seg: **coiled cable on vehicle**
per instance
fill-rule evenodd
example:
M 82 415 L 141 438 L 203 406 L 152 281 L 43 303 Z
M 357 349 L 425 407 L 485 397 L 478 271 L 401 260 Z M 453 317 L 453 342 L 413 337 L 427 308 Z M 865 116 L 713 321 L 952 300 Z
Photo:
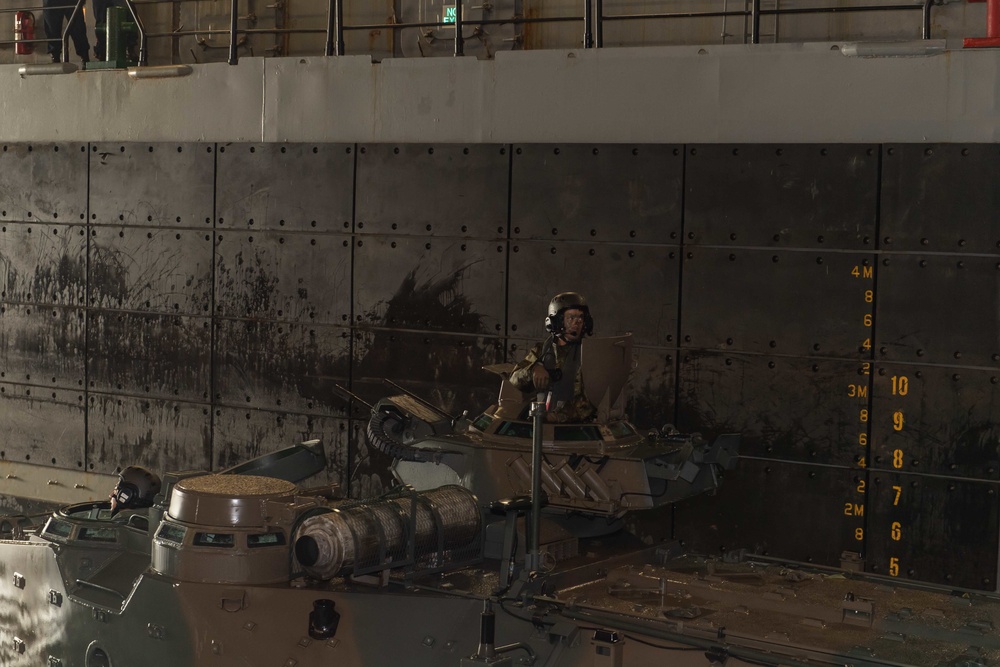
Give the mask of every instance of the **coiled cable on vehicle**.
M 382 453 L 395 459 L 411 462 L 429 462 L 434 460 L 436 452 L 420 449 L 404 442 L 400 437 L 405 427 L 406 417 L 392 408 L 383 407 L 373 411 L 366 430 L 366 435 L 368 443 Z

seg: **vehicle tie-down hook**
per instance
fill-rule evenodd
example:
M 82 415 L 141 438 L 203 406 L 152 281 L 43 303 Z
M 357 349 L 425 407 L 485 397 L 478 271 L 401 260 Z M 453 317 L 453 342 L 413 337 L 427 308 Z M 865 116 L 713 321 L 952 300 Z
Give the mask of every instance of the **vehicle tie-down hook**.
M 537 656 L 533 649 L 526 642 L 517 642 L 499 647 L 495 646 L 495 625 L 496 621 L 492 599 L 485 599 L 483 611 L 481 615 L 481 633 L 480 642 L 476 654 L 462 660 L 463 667 L 478 664 L 487 664 L 495 667 L 501 663 L 496 656 L 516 650 L 524 650 L 528 655 L 520 660 L 522 664 L 532 665 L 536 662 Z

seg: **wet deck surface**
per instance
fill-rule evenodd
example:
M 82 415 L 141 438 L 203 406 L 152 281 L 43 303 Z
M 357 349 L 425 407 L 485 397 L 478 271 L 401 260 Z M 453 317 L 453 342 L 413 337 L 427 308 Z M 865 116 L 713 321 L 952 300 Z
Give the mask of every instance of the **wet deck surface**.
M 554 597 L 579 606 L 608 610 L 640 620 L 661 622 L 672 632 L 722 636 L 726 644 L 749 647 L 804 659 L 835 655 L 844 657 L 843 662 L 865 661 L 934 666 L 944 664 L 996 664 L 1000 659 L 1000 599 L 975 593 L 911 588 L 894 582 L 866 579 L 848 572 L 810 570 L 776 564 L 753 562 L 732 563 L 686 555 L 661 564 L 622 565 L 609 570 L 605 579 L 568 586 L 555 592 Z
M 629 628 L 649 627 L 674 637 L 682 636 L 775 657 L 775 661 L 804 661 L 859 665 L 885 664 L 935 667 L 946 665 L 966 667 L 1000 665 L 1000 596 L 911 586 L 903 581 L 869 578 L 858 573 L 754 561 L 735 562 L 690 555 L 668 558 L 652 549 L 625 548 L 610 541 L 593 550 L 581 545 L 584 555 L 556 566 L 540 596 L 558 606 L 618 617 Z M 496 570 L 489 564 L 442 575 L 432 586 L 487 597 L 497 590 Z

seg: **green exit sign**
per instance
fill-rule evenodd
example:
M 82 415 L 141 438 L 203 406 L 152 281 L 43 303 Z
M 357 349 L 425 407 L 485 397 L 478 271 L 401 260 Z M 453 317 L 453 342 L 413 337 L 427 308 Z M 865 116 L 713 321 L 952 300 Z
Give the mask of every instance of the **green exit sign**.
M 456 22 L 456 5 L 443 5 L 442 19 L 442 23 L 452 23 L 452 24 Z

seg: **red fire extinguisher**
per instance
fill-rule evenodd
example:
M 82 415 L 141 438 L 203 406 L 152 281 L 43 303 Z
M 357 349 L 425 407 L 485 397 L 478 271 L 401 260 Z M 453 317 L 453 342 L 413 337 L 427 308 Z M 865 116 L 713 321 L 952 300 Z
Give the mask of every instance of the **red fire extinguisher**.
M 33 54 L 34 49 L 34 44 L 30 41 L 35 39 L 35 18 L 33 13 L 29 11 L 19 11 L 15 13 L 14 32 L 14 36 L 16 44 L 15 50 L 16 54 L 21 55 Z

